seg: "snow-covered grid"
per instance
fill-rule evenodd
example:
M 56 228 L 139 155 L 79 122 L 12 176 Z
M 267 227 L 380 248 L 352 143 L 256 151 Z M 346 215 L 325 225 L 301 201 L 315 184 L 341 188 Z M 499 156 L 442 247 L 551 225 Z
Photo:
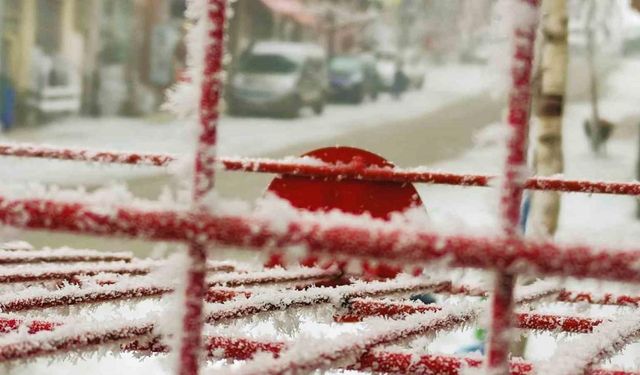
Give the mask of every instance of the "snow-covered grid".
M 516 230 L 522 191 L 528 188 L 568 191 L 637 195 L 640 184 L 528 179 L 524 172 L 532 58 L 539 4 L 538 0 L 512 0 L 514 44 L 509 113 L 510 134 L 502 198 L 504 232 L 472 237 L 467 234 L 440 234 L 424 229 L 424 222 L 410 213 L 384 221 L 334 212 L 304 213 L 271 198 L 261 202 L 257 211 L 240 214 L 218 202 L 212 192 L 216 161 L 215 148 L 226 0 L 193 0 L 188 13 L 197 21 L 190 38 L 205 49 L 192 51 L 192 91 L 187 85 L 175 98 L 188 111 L 187 103 L 199 102 L 200 126 L 194 172 L 194 208 L 145 204 L 122 207 L 104 198 L 70 202 L 68 194 L 45 192 L 40 199 L 21 195 L 0 197 L 0 222 L 14 227 L 184 242 L 189 245 L 188 257 L 178 255 L 164 261 L 140 261 L 123 252 L 106 255 L 89 250 L 68 249 L 33 251 L 8 247 L 0 253 L 0 283 L 9 285 L 0 300 L 0 363 L 12 363 L 34 357 L 85 351 L 98 347 L 116 352 L 133 352 L 142 357 L 160 353 L 176 353 L 175 371 L 181 374 L 199 373 L 201 345 L 211 359 L 237 360 L 230 365 L 218 360 L 205 370 L 212 373 L 285 374 L 334 369 L 398 373 L 455 374 L 486 366 L 488 373 L 609 374 L 636 374 L 632 372 L 594 368 L 601 361 L 613 355 L 640 335 L 640 322 L 636 310 L 614 317 L 547 314 L 531 309 L 542 301 L 573 302 L 638 307 L 639 296 L 598 294 L 561 288 L 559 280 L 551 279 L 516 286 L 515 274 L 585 277 L 640 283 L 638 268 L 640 253 L 633 249 L 599 249 L 587 246 L 524 241 Z M 411 272 L 429 260 L 432 264 L 422 272 L 378 280 L 363 280 L 336 267 L 252 270 L 228 263 L 206 263 L 206 250 L 213 242 L 265 249 L 303 244 L 310 251 L 338 254 L 354 264 L 362 258 Z M 420 170 L 357 169 L 355 165 L 326 165 L 307 159 L 282 161 L 248 160 L 221 160 L 227 169 L 396 182 L 428 182 L 488 186 L 490 177 L 441 174 Z M 420 353 L 415 347 L 422 338 L 489 318 L 488 359 Z M 549 362 L 532 364 L 508 357 L 513 328 L 585 334 L 578 345 L 571 341 L 560 347 Z M 311 308 L 333 333 L 316 338 L 302 333 L 293 339 L 251 337 L 240 326 L 259 316 L 280 314 L 284 331 L 297 330 L 285 316 L 295 309 Z M 174 157 L 56 149 L 19 146 L 0 147 L 6 155 L 104 162 L 166 165 Z M 145 315 L 60 317 L 54 309 L 88 305 L 97 306 L 134 300 L 159 299 Z M 451 266 L 480 268 L 499 271 L 493 287 L 437 276 L 437 269 Z M 432 306 L 406 301 L 403 297 L 424 293 L 455 296 Z M 13 313 L 53 309 L 45 318 Z M 393 347 L 406 342 L 413 351 Z

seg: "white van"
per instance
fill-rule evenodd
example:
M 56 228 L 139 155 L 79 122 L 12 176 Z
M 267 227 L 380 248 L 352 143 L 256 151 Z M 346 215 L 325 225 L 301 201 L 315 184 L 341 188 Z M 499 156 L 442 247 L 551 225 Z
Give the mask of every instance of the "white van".
M 278 115 L 289 117 L 297 117 L 302 107 L 310 106 L 316 114 L 322 114 L 325 105 L 328 88 L 328 77 L 325 51 L 320 47 L 314 44 L 286 42 L 270 42 L 257 42 L 241 56 L 235 67 L 227 96 L 228 111 L 232 114 L 259 113 Z

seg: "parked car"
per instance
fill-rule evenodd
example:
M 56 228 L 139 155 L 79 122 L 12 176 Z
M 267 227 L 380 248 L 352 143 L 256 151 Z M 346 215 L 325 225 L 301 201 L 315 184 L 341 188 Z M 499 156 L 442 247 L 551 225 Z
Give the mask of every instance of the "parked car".
M 340 100 L 347 100 L 354 103 L 362 103 L 367 96 L 373 100 L 377 99 L 379 86 L 377 73 L 374 59 L 365 55 L 344 55 L 334 57 L 330 62 L 329 67 L 330 89 L 332 98 Z
M 320 47 L 312 44 L 285 42 L 258 42 L 240 57 L 237 68 L 233 75 L 227 98 L 228 111 L 232 114 L 257 113 L 297 117 L 303 107 L 310 106 L 316 114 L 321 114 L 324 109 L 328 87 L 328 78 L 325 51 Z

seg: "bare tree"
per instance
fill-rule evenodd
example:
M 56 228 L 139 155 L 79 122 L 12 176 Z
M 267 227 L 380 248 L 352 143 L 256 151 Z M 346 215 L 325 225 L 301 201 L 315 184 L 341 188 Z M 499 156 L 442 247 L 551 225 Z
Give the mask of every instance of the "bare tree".
M 562 173 L 564 164 L 562 149 L 562 121 L 566 87 L 568 58 L 568 23 L 567 4 L 566 0 L 544 0 L 542 4 L 543 15 L 542 28 L 542 47 L 540 77 L 540 84 L 536 99 L 537 130 L 534 148 L 534 168 L 537 175 L 546 176 Z M 543 236 L 552 236 L 557 228 L 560 209 L 560 194 L 553 192 L 534 192 L 532 199 L 529 228 L 534 235 Z

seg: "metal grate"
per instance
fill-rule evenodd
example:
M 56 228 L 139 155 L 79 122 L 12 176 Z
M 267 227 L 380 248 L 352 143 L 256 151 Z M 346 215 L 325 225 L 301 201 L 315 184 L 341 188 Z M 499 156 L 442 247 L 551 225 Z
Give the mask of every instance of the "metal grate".
M 108 214 L 85 203 L 35 199 L 14 200 L 0 197 L 0 223 L 13 227 L 105 236 L 184 242 L 189 245 L 190 263 L 187 280 L 185 299 L 178 372 L 185 375 L 199 373 L 202 350 L 207 357 L 247 361 L 262 352 L 261 361 L 242 364 L 240 374 L 268 374 L 303 373 L 318 369 L 338 368 L 391 373 L 432 374 L 457 374 L 467 368 L 485 367 L 492 374 L 534 374 L 533 364 L 509 359 L 510 328 L 592 335 L 593 346 L 585 345 L 572 368 L 558 363 L 572 373 L 601 374 L 640 374 L 635 372 L 598 369 L 597 364 L 640 335 L 640 319 L 614 323 L 608 319 L 514 311 L 518 305 L 532 306 L 541 301 L 639 307 L 640 295 L 596 295 L 568 290 L 546 280 L 516 288 L 515 275 L 526 272 L 544 276 L 563 276 L 640 283 L 637 267 L 640 252 L 527 241 L 517 231 L 522 193 L 526 189 L 584 193 L 640 195 L 640 184 L 566 180 L 551 178 L 521 178 L 526 162 L 526 139 L 529 116 L 531 72 L 537 24 L 531 21 L 515 25 L 508 123 L 512 130 L 502 187 L 503 235 L 490 237 L 454 236 L 407 228 L 382 227 L 362 218 L 364 225 L 327 223 L 320 214 L 290 218 L 284 227 L 275 226 L 263 217 L 248 215 L 223 215 L 205 210 L 201 200 L 213 190 L 216 167 L 237 171 L 313 177 L 413 183 L 432 183 L 487 187 L 495 176 L 426 172 L 421 169 L 397 169 L 346 164 L 311 164 L 295 161 L 219 158 L 213 152 L 216 140 L 225 12 L 226 0 L 207 0 L 208 35 L 201 93 L 199 143 L 195 158 L 194 209 L 186 211 L 164 209 L 151 211 L 134 207 L 116 207 Z M 0 362 L 106 346 L 144 356 L 170 351 L 166 338 L 156 332 L 158 322 L 147 320 L 113 321 L 97 327 L 52 319 L 28 319 L 16 314 L 51 308 L 160 297 L 174 291 L 172 285 L 144 278 L 163 261 L 140 261 L 125 253 L 106 255 L 93 250 L 70 250 L 62 251 L 0 250 L 0 285 L 19 282 L 58 283 L 63 280 L 78 286 L 0 295 L 0 330 L 7 336 L 22 328 L 28 332 L 0 344 Z M 442 259 L 445 266 L 478 268 L 497 272 L 494 286 L 488 291 L 476 285 L 459 285 L 418 276 L 368 281 L 345 281 L 341 270 L 316 268 L 243 272 L 230 263 L 206 261 L 206 249 L 215 243 L 262 249 L 303 244 L 312 254 L 337 254 L 403 266 Z M 305 342 L 262 342 L 247 338 L 203 335 L 203 326 L 273 312 L 320 305 L 335 306 L 334 322 L 346 325 L 373 317 L 388 317 L 384 327 L 341 340 L 325 341 L 326 345 L 312 346 Z M 486 358 L 417 354 L 383 349 L 387 345 L 469 324 L 480 315 L 483 304 L 427 305 L 383 297 L 424 293 L 490 298 L 491 318 Z M 30 145 L 2 145 L 1 155 L 167 167 L 176 156 L 50 148 Z M 289 286 L 266 294 L 251 290 L 251 286 Z M 511 0 L 525 4 L 537 13 L 538 0 Z M 572 347 L 558 349 L 570 353 Z

